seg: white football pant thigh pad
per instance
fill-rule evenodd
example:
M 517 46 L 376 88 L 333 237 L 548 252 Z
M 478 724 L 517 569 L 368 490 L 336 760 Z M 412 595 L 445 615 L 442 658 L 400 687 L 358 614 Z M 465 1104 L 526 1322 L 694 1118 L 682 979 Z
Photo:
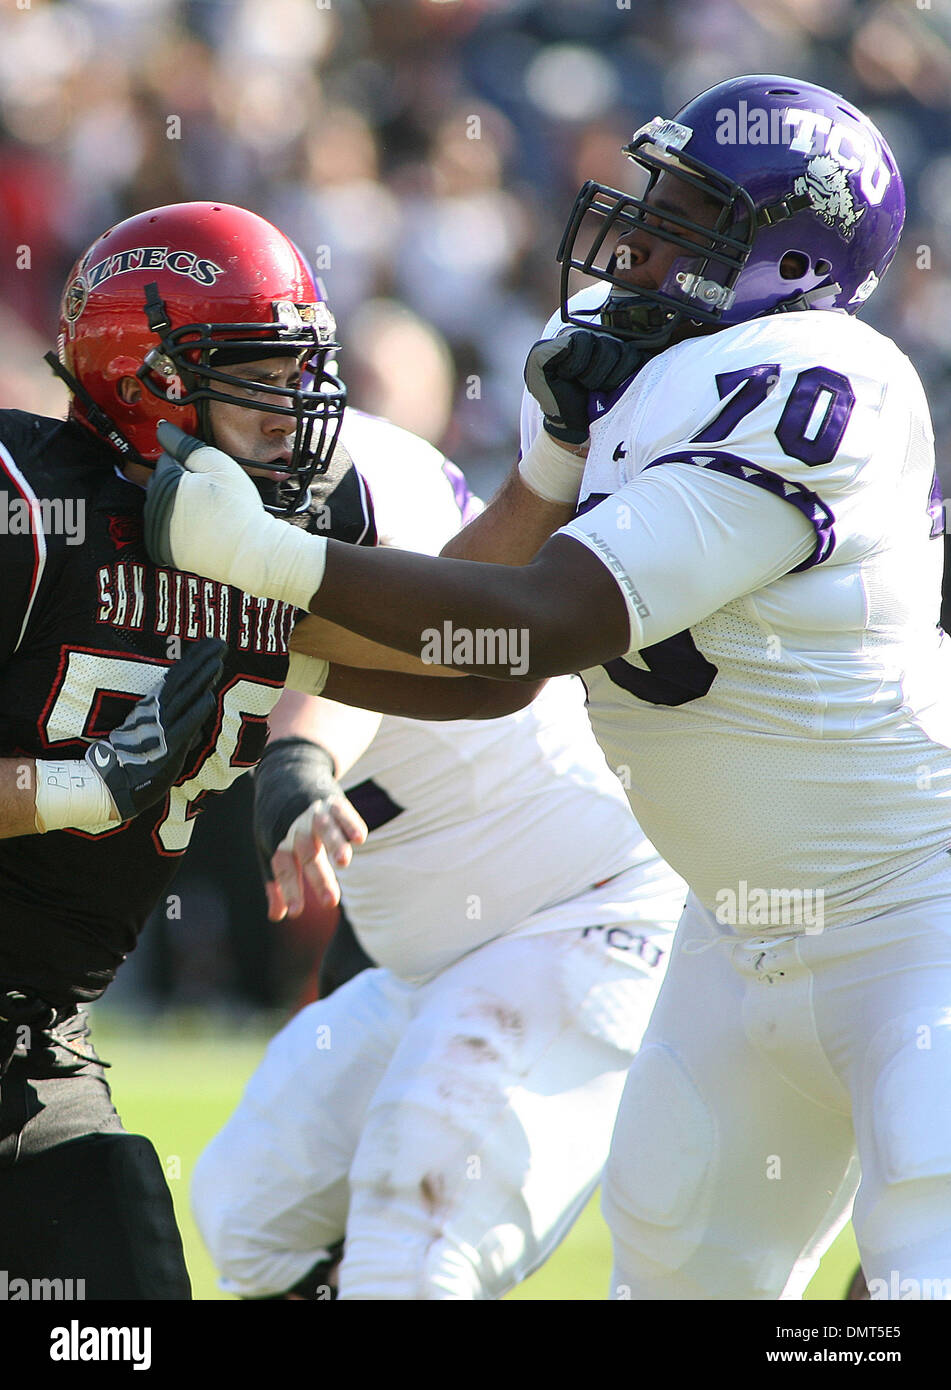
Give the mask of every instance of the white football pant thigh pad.
M 348 1175 L 368 1104 L 409 1019 L 412 989 L 382 970 L 366 970 L 323 1000 L 300 1011 L 271 1042 L 232 1117 L 199 1157 L 192 1182 L 192 1204 L 197 1224 L 228 1292 L 259 1296 L 284 1292 L 302 1278 L 346 1230 L 349 1195 Z
M 951 1297 L 951 1046 L 951 865 L 943 854 L 919 874 L 921 900 L 813 940 L 803 952 L 826 957 L 816 996 L 816 1010 L 827 1051 L 849 1084 L 863 1178 L 855 1201 L 853 1225 L 873 1298 Z
M 951 1298 L 951 1007 L 931 1005 L 891 1021 L 873 1041 L 869 1054 L 870 1071 L 879 1062 L 878 1077 L 871 1088 L 870 1125 L 866 1121 L 861 1130 L 863 1141 L 870 1127 L 870 1144 L 863 1143 L 864 1180 L 856 1204 L 856 1230 L 867 1280 L 884 1281 L 870 1286 L 870 1296 Z M 951 966 L 944 973 L 951 988 Z
M 705 1212 L 704 1192 L 715 1151 L 715 1132 L 712 1117 L 679 1058 L 663 1046 L 645 1045 L 633 1062 L 626 1082 L 612 1142 L 612 1161 L 605 1180 L 604 1212 L 612 1228 L 652 1232 L 643 1252 L 663 1267 L 676 1268 L 688 1259 L 696 1242 L 696 1207 Z M 635 1297 L 620 1271 L 610 1296 L 617 1298 Z
M 813 1251 L 824 1233 L 842 1221 L 842 1211 L 830 1211 L 830 1192 L 846 1207 L 853 1188 L 847 1178 L 854 1148 L 850 1117 L 802 1093 L 782 1075 L 744 1029 L 744 1001 L 748 991 L 765 988 L 763 980 L 746 978 L 735 962 L 739 943 L 690 897 L 678 930 L 667 976 L 620 1103 L 618 1121 L 605 1174 L 603 1207 L 614 1241 L 615 1260 L 611 1296 L 625 1300 L 780 1298 L 802 1253 Z M 808 1072 L 807 1058 L 819 1061 L 812 1023 L 798 1029 L 796 1072 Z M 776 973 L 767 988 L 778 990 L 773 1006 L 782 1018 L 784 974 Z M 787 1011 L 794 1017 L 802 1011 L 802 989 L 794 980 Z
M 582 933 L 572 929 L 538 935 L 502 938 L 469 955 L 420 988 L 415 1016 L 372 1100 L 351 1173 L 351 1207 L 339 1288 L 341 1299 L 498 1299 L 540 1264 L 563 1237 L 597 1184 L 609 1146 L 617 1105 L 631 1053 L 611 1041 L 623 1034 L 635 1047 L 655 996 L 657 974 L 593 934 L 579 950 Z

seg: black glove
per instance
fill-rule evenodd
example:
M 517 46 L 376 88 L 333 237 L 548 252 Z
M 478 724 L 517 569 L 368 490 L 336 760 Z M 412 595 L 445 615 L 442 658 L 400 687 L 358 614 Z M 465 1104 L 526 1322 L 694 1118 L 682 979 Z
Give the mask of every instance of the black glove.
M 269 742 L 253 775 L 255 796 L 253 818 L 254 836 L 265 881 L 272 880 L 271 861 L 277 848 L 296 819 L 315 802 L 343 798 L 344 794 L 334 775 L 335 765 L 331 754 L 320 745 L 306 738 L 288 737 Z
M 592 392 L 612 392 L 635 374 L 650 356 L 639 344 L 623 341 L 603 331 L 580 328 L 571 328 L 555 337 L 537 342 L 531 349 L 526 360 L 524 375 L 527 388 L 543 409 L 545 429 L 555 438 L 568 444 L 581 444 L 587 440 L 589 432 L 588 396 Z
M 122 821 L 128 820 L 162 799 L 180 775 L 185 759 L 201 728 L 217 708 L 214 690 L 222 672 L 225 643 L 217 639 L 204 639 L 196 643 L 167 671 L 161 689 L 139 700 L 123 723 L 105 739 L 94 741 L 86 751 L 86 760 L 105 784 L 112 797 Z

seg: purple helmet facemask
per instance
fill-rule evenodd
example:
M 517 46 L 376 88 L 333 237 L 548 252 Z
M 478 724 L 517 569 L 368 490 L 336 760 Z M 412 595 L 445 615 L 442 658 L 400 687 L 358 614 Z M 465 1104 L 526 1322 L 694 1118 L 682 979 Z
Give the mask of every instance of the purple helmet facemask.
M 654 119 L 638 131 L 623 152 L 650 176 L 643 198 L 590 182 L 579 193 L 557 257 L 562 266 L 562 316 L 566 322 L 601 327 L 660 351 L 684 322 L 715 329 L 777 312 L 817 308 L 857 312 L 873 292 L 896 250 L 904 219 L 905 201 L 901 176 L 886 142 L 873 124 L 841 97 L 811 84 L 779 76 L 751 76 L 723 82 L 693 99 L 671 120 Z M 649 226 L 650 234 L 683 249 L 656 290 L 633 288 L 619 272 L 616 242 L 651 214 L 650 193 L 662 173 L 702 193 L 709 203 L 706 223 L 664 212 L 662 226 Z M 611 290 L 600 309 L 571 312 L 568 307 L 573 270 L 607 282 Z

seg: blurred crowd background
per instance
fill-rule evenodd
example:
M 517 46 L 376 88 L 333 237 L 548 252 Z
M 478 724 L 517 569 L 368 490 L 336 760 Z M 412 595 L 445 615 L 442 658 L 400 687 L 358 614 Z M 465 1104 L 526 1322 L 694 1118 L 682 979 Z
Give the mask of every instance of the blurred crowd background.
M 904 175 L 910 212 L 899 257 L 864 314 L 912 355 L 930 391 L 946 493 L 951 483 L 951 0 L 499 0 L 0 0 L 0 404 L 57 415 L 65 400 L 40 358 L 54 340 L 60 289 L 78 252 L 107 226 L 142 209 L 180 200 L 213 199 L 246 205 L 280 225 L 312 259 L 327 288 L 344 348 L 339 364 L 355 405 L 387 416 L 439 444 L 486 494 L 514 458 L 523 358 L 558 301 L 555 251 L 576 191 L 587 177 L 625 187 L 628 167 L 618 150 L 637 126 L 727 76 L 760 71 L 801 76 L 840 91 L 867 112 L 889 139 Z M 159 990 L 190 989 L 207 972 L 193 952 L 185 975 L 168 964 L 174 921 L 150 970 Z M 232 948 L 232 984 L 240 993 L 273 991 L 254 949 L 247 959 Z M 208 979 L 220 978 L 220 946 L 213 933 L 205 940 Z M 230 908 L 207 909 L 227 933 Z
M 52 382 L 35 361 L 54 333 L 59 290 L 78 251 L 110 224 L 153 205 L 204 197 L 246 205 L 280 225 L 314 261 L 328 288 L 346 350 L 340 363 L 356 402 L 396 419 L 441 445 L 483 486 L 511 461 L 524 355 L 557 301 L 555 250 L 575 193 L 586 177 L 623 184 L 629 167 L 618 151 L 635 127 L 726 76 L 761 71 L 801 75 L 845 93 L 880 125 L 894 149 L 908 186 L 909 220 L 901 254 L 866 315 L 897 338 L 924 370 L 939 417 L 951 358 L 951 2 L 945 0 L 630 0 L 4 0 L 0 4 L 0 235 L 4 267 L 0 289 L 0 400 L 48 410 Z M 13 247 L 29 247 L 30 268 L 14 269 Z

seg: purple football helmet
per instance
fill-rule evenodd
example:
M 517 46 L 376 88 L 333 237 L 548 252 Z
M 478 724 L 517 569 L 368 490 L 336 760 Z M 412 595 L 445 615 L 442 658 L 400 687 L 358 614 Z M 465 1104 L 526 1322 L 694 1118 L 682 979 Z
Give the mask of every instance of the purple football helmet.
M 557 255 L 562 267 L 562 317 L 567 323 L 601 328 L 659 351 L 683 324 L 724 327 L 776 312 L 812 308 L 858 311 L 873 291 L 895 253 L 904 221 L 905 199 L 901 177 L 888 145 L 870 120 L 837 94 L 798 79 L 759 75 L 730 79 L 698 95 L 668 121 L 657 117 L 639 130 L 623 152 L 650 176 L 643 198 L 590 182 L 580 191 Z M 618 275 L 617 241 L 634 227 L 643 227 L 651 209 L 645 199 L 662 173 L 700 190 L 711 203 L 712 227 L 665 211 L 661 227 L 655 211 L 649 233 L 684 249 L 656 290 L 636 288 Z M 606 281 L 612 288 L 600 309 L 570 311 L 571 271 Z

